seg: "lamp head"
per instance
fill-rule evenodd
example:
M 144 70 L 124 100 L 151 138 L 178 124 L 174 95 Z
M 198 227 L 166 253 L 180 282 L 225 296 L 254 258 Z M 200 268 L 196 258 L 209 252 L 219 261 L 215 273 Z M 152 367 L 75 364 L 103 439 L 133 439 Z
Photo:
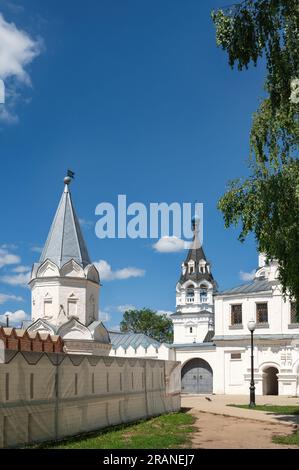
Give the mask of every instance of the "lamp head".
M 253 319 L 249 321 L 247 327 L 248 325 L 248 328 L 250 332 L 254 332 L 255 328 L 256 328 L 256 324 L 254 320 Z

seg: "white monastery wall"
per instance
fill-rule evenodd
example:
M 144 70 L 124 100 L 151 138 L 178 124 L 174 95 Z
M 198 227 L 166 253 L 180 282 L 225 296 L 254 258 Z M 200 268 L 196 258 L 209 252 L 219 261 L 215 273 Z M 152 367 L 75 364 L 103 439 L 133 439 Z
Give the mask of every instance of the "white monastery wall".
M 146 359 L 119 358 L 25 352 L 5 351 L 5 363 L 0 364 L 0 447 L 12 447 L 23 446 L 31 442 L 57 439 L 117 424 L 124 423 L 180 409 L 180 393 L 181 383 L 180 364 L 173 361 L 161 361 Z

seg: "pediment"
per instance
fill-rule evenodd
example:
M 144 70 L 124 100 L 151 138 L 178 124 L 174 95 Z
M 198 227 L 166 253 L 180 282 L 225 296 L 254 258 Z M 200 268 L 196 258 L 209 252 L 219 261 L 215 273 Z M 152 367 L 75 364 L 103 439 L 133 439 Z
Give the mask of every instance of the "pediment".
M 85 277 L 84 272 L 82 268 L 76 261 L 72 260 L 70 260 L 61 267 L 60 271 L 60 275 L 63 277 L 81 277 L 81 278 Z
M 92 339 L 92 337 L 91 333 L 88 328 L 81 323 L 76 319 L 75 318 L 71 318 L 70 320 L 60 326 L 57 332 L 57 334 L 63 338 L 64 339 Z
M 30 325 L 27 329 L 28 332 L 36 332 L 36 331 L 48 333 L 52 335 L 56 335 L 55 328 L 54 328 L 42 319 L 37 319 L 35 322 Z
M 56 277 L 60 275 L 59 270 L 59 269 L 56 264 L 49 260 L 46 260 L 38 269 L 36 275 L 36 277 Z
M 100 281 L 100 278 L 99 273 L 95 266 L 93 264 L 89 264 L 91 265 L 86 266 L 84 270 L 86 278 L 97 283 L 101 282 Z

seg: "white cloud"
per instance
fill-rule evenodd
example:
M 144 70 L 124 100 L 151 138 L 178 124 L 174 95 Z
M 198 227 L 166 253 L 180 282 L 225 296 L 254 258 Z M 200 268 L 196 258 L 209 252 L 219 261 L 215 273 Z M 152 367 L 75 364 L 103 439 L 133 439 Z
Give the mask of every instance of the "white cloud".
M 31 249 L 31 251 L 38 253 L 41 253 L 43 249 L 42 247 L 38 246 L 32 246 Z
M 23 298 L 19 296 L 6 294 L 1 294 L 0 292 L 0 304 L 2 304 L 9 301 L 23 301 Z
M 181 251 L 190 247 L 190 242 L 186 242 L 174 236 L 164 236 L 159 239 L 154 245 L 153 243 L 153 248 L 157 251 L 163 253 L 177 252 Z
M 110 317 L 111 318 L 109 313 L 107 312 L 99 311 L 99 317 L 98 317 L 100 321 L 105 322 L 106 322 L 110 321 Z
M 9 77 L 13 77 L 20 81 L 30 86 L 32 80 L 24 68 L 33 61 L 41 52 L 41 41 L 34 40 L 24 31 L 18 29 L 14 23 L 8 23 L 0 12 L 0 75 L 3 80 Z
M 21 258 L 19 256 L 9 252 L 5 247 L 4 249 L 5 244 L 4 246 L 0 247 L 0 268 L 4 266 L 9 265 L 17 264 L 21 262 Z
M 11 270 L 14 272 L 17 273 L 22 273 L 27 272 L 31 270 L 31 267 L 29 266 L 20 265 L 15 268 Z
M 1 282 L 14 286 L 28 287 L 28 283 L 30 279 L 30 272 L 24 273 L 20 272 L 22 273 L 1 276 L 0 279 Z
M 14 312 L 8 311 L 1 315 L 0 316 L 0 322 L 6 324 L 6 315 L 9 315 L 9 325 L 16 325 L 16 324 L 20 325 L 22 321 L 27 320 L 29 319 L 29 315 L 25 312 L 22 310 L 18 310 Z
M 113 271 L 110 264 L 104 260 L 100 260 L 94 263 L 100 274 L 100 278 L 107 281 L 114 280 L 120 280 L 127 279 L 133 277 L 141 277 L 145 275 L 145 270 L 133 267 L 128 267 L 120 269 Z
M 171 311 L 165 310 L 158 310 L 156 313 L 159 315 L 166 315 L 168 316 L 175 312 Z
M 16 89 L 21 85 L 31 86 L 31 79 L 26 68 L 40 53 L 42 49 L 42 41 L 31 38 L 29 34 L 19 28 L 13 23 L 8 23 L 0 12 L 0 78 L 4 80 L 5 86 L 5 104 L 0 106 L 0 121 L 12 124 L 18 122 L 18 117 L 14 110 L 16 103 L 20 99 L 20 94 Z
M 253 280 L 255 276 L 255 272 L 256 272 L 254 268 L 251 272 L 246 272 L 240 271 L 239 275 L 240 275 L 241 280 L 245 281 L 249 281 Z
M 137 308 L 133 305 L 127 304 L 125 305 L 120 305 L 116 307 L 116 310 L 121 313 L 125 313 L 123 312 L 130 310 L 134 310 Z

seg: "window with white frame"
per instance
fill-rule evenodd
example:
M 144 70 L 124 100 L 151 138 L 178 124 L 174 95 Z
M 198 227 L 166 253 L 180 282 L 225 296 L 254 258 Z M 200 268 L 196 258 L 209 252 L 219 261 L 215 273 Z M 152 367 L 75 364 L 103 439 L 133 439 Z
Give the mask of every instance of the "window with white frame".
M 71 298 L 70 298 L 68 300 L 68 315 L 69 317 L 73 316 L 77 316 L 77 299 Z
M 256 320 L 257 324 L 269 323 L 268 322 L 268 305 L 266 302 L 262 302 L 260 303 L 256 303 Z
M 186 291 L 186 298 L 187 302 L 194 302 L 194 290 L 193 286 L 189 286 Z
M 297 319 L 296 310 L 296 302 L 291 302 L 290 305 L 290 323 L 292 324 L 299 323 L 299 320 Z
M 44 299 L 44 316 L 47 317 L 51 317 L 52 315 L 52 300 L 51 298 L 48 298 Z
M 231 306 L 231 325 L 242 325 L 242 304 L 234 304 L 232 305 Z

